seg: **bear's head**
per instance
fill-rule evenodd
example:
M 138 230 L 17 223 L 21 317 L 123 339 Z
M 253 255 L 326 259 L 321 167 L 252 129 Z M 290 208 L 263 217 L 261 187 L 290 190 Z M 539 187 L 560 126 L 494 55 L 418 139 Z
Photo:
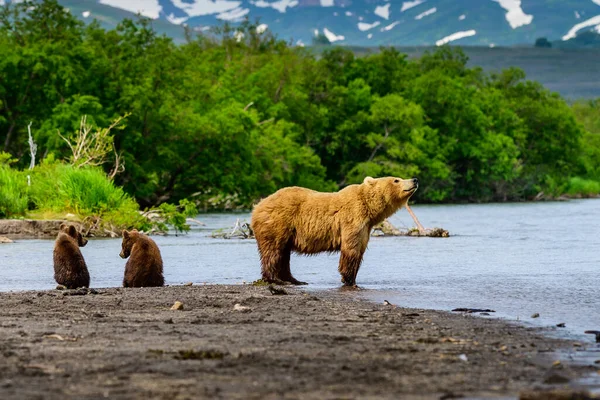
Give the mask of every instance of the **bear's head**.
M 62 232 L 66 234 L 72 238 L 76 241 L 79 247 L 83 247 L 87 244 L 88 240 L 83 237 L 76 227 L 72 225 L 62 224 L 60 227 L 60 232 Z
M 408 179 L 403 179 L 395 177 L 386 177 L 378 178 L 366 177 L 362 184 L 366 190 L 366 197 L 372 209 L 379 211 L 385 214 L 391 214 L 406 204 L 408 200 L 418 188 L 418 179 L 414 178 Z
M 135 228 L 131 231 L 123 230 L 122 234 L 123 238 L 122 245 L 122 250 L 120 254 L 121 258 L 125 259 L 129 257 L 133 246 L 136 242 L 140 236 L 140 234 Z

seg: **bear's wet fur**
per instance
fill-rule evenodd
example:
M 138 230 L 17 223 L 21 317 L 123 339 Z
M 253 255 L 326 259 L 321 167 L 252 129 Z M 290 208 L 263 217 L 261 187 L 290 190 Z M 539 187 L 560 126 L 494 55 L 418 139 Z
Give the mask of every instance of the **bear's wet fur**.
M 56 239 L 53 253 L 54 273 L 54 277 L 57 283 L 64 286 L 69 289 L 74 289 L 83 287 L 87 288 L 90 284 L 90 276 L 83 256 L 79 248 L 87 245 L 87 241 L 81 234 L 75 226 L 62 224 Z
M 259 202 L 253 210 L 251 226 L 256 238 L 262 266 L 262 280 L 269 282 L 283 284 L 304 284 L 293 277 L 290 270 L 290 255 L 292 251 L 301 254 L 312 254 L 341 251 L 339 270 L 344 286 L 355 286 L 357 274 L 370 237 L 372 227 L 386 219 L 407 203 L 408 199 L 418 188 L 418 179 L 402 179 L 393 177 L 377 178 L 366 177 L 362 184 L 350 185 L 336 193 L 323 193 L 300 187 L 283 188 Z
M 123 230 L 122 252 L 121 250 L 120 257 L 125 259 L 130 257 L 126 264 L 123 285 L 125 287 L 153 287 L 164 286 L 163 267 L 163 263 L 159 249 L 155 242 L 150 238 L 134 229 L 130 231 Z

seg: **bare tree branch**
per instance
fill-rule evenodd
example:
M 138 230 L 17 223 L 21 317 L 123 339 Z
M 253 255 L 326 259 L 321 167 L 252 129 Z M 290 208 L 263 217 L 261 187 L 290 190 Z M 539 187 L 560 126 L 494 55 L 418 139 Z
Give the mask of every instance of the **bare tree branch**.
M 31 159 L 29 169 L 31 170 L 33 169 L 35 165 L 35 161 L 37 150 L 37 145 L 33 140 L 33 138 L 31 132 L 31 127 L 32 123 L 31 120 L 28 126 L 28 135 L 29 135 L 28 139 L 29 147 L 30 147 Z

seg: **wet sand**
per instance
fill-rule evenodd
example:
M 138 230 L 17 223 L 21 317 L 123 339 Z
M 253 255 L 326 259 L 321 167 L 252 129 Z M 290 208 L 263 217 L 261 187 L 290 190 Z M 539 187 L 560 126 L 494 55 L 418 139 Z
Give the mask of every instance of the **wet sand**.
M 107 398 L 114 399 L 281 398 L 301 399 L 346 398 L 433 399 L 467 397 L 516 397 L 524 390 L 558 387 L 576 388 L 575 379 L 597 372 L 600 365 L 553 365 L 558 357 L 580 349 L 577 343 L 549 338 L 536 329 L 513 325 L 498 320 L 427 310 L 408 309 L 361 300 L 357 293 L 340 291 L 316 292 L 285 288 L 287 295 L 273 295 L 268 287 L 247 285 L 233 286 L 208 285 L 134 289 L 112 288 L 81 295 L 56 290 L 0 294 L 0 399 L 24 399 Z M 170 310 L 175 301 L 183 302 L 183 310 Z M 242 305 L 242 310 L 234 310 L 236 304 Z

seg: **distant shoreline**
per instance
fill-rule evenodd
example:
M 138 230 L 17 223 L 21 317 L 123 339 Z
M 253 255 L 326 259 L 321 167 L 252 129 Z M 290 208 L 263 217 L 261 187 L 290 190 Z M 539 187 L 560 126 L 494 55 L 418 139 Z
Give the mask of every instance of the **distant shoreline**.
M 112 399 L 179 398 L 283 398 L 377 397 L 387 398 L 438 398 L 451 395 L 476 396 L 513 396 L 524 390 L 553 387 L 542 383 L 560 380 L 572 382 L 592 372 L 592 367 L 572 366 L 556 362 L 559 356 L 575 349 L 574 342 L 545 337 L 542 330 L 513 325 L 502 321 L 436 311 L 409 309 L 360 300 L 353 291 L 305 291 L 286 287 L 287 295 L 273 295 L 267 286 L 194 285 L 136 289 L 111 288 L 84 295 L 68 295 L 58 290 L 0 293 L 0 335 L 4 357 L 0 359 L 0 398 L 51 398 L 107 396 Z M 176 300 L 183 303 L 183 311 L 169 310 Z

